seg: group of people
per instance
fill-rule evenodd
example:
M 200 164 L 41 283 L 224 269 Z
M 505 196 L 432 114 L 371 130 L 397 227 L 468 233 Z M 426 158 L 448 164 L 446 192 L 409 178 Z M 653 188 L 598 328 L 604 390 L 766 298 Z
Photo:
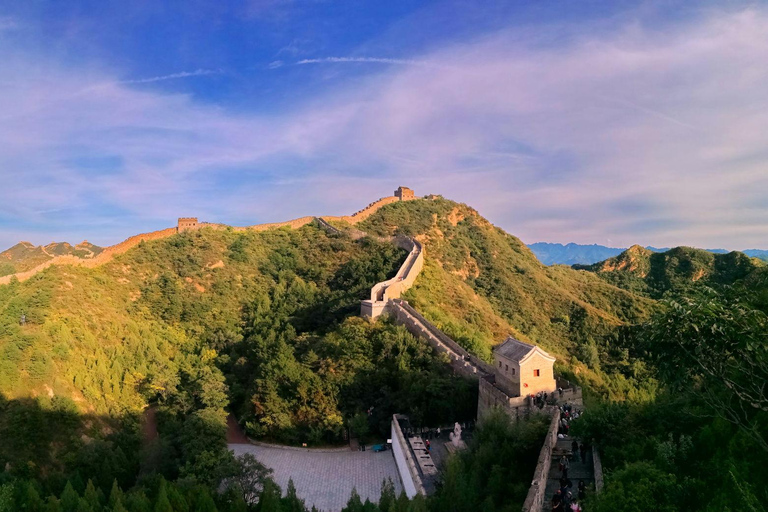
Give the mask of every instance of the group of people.
M 584 499 L 586 495 L 586 483 L 581 479 L 578 484 L 578 499 L 574 499 L 572 488 L 572 483 L 566 476 L 560 479 L 560 487 L 553 496 L 552 503 L 552 512 L 583 512 L 579 501 Z
M 565 438 L 569 433 L 571 421 L 580 417 L 582 413 L 578 409 L 574 410 L 571 404 L 567 403 L 560 406 L 560 421 L 558 429 L 558 438 Z
M 586 463 L 590 448 L 586 442 L 579 443 L 575 438 L 571 443 L 571 454 L 563 454 L 559 461 L 559 469 L 561 473 L 560 487 L 552 498 L 552 512 L 582 512 L 580 501 L 586 497 L 586 484 L 582 479 L 578 483 L 577 499 L 572 490 L 572 483 L 568 476 L 572 460 Z M 571 422 L 581 416 L 582 412 L 578 409 L 574 410 L 570 403 L 560 405 L 560 422 L 558 426 L 558 438 L 562 439 L 568 436 L 570 430 Z

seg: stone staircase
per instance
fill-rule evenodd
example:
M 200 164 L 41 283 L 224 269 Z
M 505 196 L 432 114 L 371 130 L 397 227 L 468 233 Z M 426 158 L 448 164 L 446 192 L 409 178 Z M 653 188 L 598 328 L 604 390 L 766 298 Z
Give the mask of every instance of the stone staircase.
M 572 483 L 572 491 L 574 498 L 578 498 L 578 484 L 580 480 L 584 480 L 587 486 L 587 493 L 594 492 L 594 481 L 595 483 L 592 450 L 588 450 L 586 461 L 578 460 L 571 455 L 571 449 L 572 437 L 568 437 L 564 439 L 558 439 L 552 453 L 549 473 L 546 486 L 545 497 L 541 510 L 544 511 L 551 511 L 551 501 L 554 494 L 560 487 L 560 483 L 561 473 L 559 469 L 559 462 L 563 454 L 570 455 L 570 467 L 568 473 L 568 477 Z

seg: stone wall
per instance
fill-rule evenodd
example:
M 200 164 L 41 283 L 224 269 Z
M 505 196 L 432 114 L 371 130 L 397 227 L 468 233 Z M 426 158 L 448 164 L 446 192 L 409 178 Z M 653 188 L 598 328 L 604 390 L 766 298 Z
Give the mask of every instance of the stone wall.
M 546 487 L 550 469 L 552 454 L 553 450 L 557 443 L 557 436 L 558 426 L 560 419 L 560 412 L 557 407 L 553 407 L 553 416 L 544 442 L 540 453 L 530 489 L 522 508 L 523 512 L 540 512 L 543 508 L 546 497 Z
M 392 196 L 388 196 L 371 203 L 367 206 L 352 215 L 346 216 L 329 216 L 323 217 L 329 220 L 342 221 L 352 224 L 358 223 L 366 219 L 376 212 L 376 211 L 385 205 L 400 201 L 398 197 Z
M 524 396 L 512 397 L 507 394 L 495 384 L 493 375 L 486 378 L 481 378 L 479 382 L 478 397 L 478 419 L 482 419 L 491 410 L 495 407 L 501 408 L 505 413 L 514 419 L 526 417 L 530 414 L 530 400 L 528 396 Z
M 398 421 L 399 415 L 395 414 L 392 419 L 391 430 L 392 448 L 403 487 L 406 494 L 409 498 L 413 498 L 417 493 L 424 495 L 426 494 L 416 463 L 412 456 L 406 440 L 399 425 Z
M 394 277 L 386 281 L 375 284 L 371 290 L 370 299 L 361 302 L 361 315 L 370 318 L 376 318 L 387 311 L 392 300 L 400 297 L 402 293 L 410 288 L 423 267 L 424 251 L 421 243 L 408 237 L 399 236 L 394 239 L 394 243 L 403 249 L 411 251 Z
M 592 447 L 595 488 L 597 493 L 601 492 L 603 488 L 604 482 L 602 465 L 598 449 L 596 445 L 593 445 Z

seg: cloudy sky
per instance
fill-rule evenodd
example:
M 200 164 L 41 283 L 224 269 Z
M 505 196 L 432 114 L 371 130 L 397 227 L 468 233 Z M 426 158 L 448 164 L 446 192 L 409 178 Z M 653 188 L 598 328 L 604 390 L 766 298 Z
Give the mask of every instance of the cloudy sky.
M 171 226 L 179 215 L 238 225 L 285 220 L 306 215 L 350 213 L 401 185 L 468 203 L 499 226 L 525 240 L 632 245 L 768 248 L 768 3 L 754 2 L 454 1 L 269 0 L 87 1 L 0 0 L 0 248 L 21 240 L 114 243 L 136 233 Z

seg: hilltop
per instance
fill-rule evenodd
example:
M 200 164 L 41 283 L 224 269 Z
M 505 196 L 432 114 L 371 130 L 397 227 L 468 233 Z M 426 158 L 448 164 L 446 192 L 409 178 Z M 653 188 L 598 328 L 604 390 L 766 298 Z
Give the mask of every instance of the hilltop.
M 591 265 L 574 265 L 573 269 L 590 271 L 607 282 L 631 291 L 657 298 L 672 290 L 679 292 L 695 284 L 720 285 L 731 285 L 748 277 L 752 273 L 766 266 L 763 262 L 737 251 L 722 254 L 688 247 L 678 247 L 662 252 L 657 252 L 635 245 L 616 256 Z
M 66 242 L 53 242 L 44 246 L 36 246 L 28 242 L 23 241 L 0 253 L 0 276 L 26 271 L 38 266 L 58 256 L 72 256 L 83 259 L 93 258 L 102 252 L 103 248 L 85 241 L 73 246 Z

